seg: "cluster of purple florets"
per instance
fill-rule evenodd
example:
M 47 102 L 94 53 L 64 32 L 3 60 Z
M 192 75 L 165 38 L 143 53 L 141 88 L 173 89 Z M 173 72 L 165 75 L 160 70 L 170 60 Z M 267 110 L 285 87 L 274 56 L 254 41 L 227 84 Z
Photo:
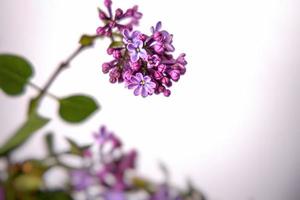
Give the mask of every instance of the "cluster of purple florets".
M 120 139 L 113 133 L 107 130 L 105 126 L 102 126 L 98 132 L 94 133 L 95 145 L 99 147 L 99 155 L 96 154 L 91 151 L 91 149 L 86 149 L 83 155 L 87 160 L 98 159 L 97 156 L 101 156 L 100 162 L 91 162 L 94 164 L 88 168 L 79 169 L 71 171 L 71 181 L 72 185 L 76 191 L 80 191 L 85 190 L 96 182 L 102 186 L 108 188 L 112 191 L 116 191 L 120 192 L 131 188 L 131 187 L 127 179 L 126 175 L 130 170 L 134 170 L 137 156 L 137 152 L 133 150 L 126 152 L 122 149 L 123 145 Z
M 85 193 L 88 199 L 115 200 L 131 200 L 135 199 L 148 200 L 204 200 L 204 198 L 197 197 L 197 198 L 192 197 L 191 190 L 186 191 L 175 188 L 167 181 L 167 174 L 163 183 L 156 183 L 149 179 L 140 176 L 137 172 L 137 168 L 136 164 L 138 155 L 134 149 L 128 151 L 124 151 L 123 144 L 119 137 L 112 132 L 107 130 L 106 126 L 102 126 L 99 131 L 94 133 L 95 144 L 85 150 L 83 154 L 81 155 L 86 164 L 81 168 L 77 168 L 70 171 L 70 183 L 71 189 L 77 193 Z
M 134 90 L 134 95 L 139 95 L 146 97 L 149 95 L 162 93 L 165 96 L 170 96 L 171 92 L 169 88 L 171 87 L 173 81 L 177 82 L 186 71 L 186 62 L 184 53 L 180 54 L 177 58 L 173 57 L 172 53 L 175 49 L 172 43 L 173 35 L 164 30 L 161 29 L 161 22 L 158 22 L 155 27 L 151 27 L 151 35 L 147 35 L 133 29 L 133 25 L 137 25 L 142 15 L 136 6 L 124 12 L 120 9 L 116 9 L 114 16 L 112 15 L 111 0 L 106 0 L 105 5 L 108 10 L 108 14 L 101 10 L 99 12 L 100 19 L 104 22 L 104 26 L 102 26 L 97 29 L 97 33 L 102 36 L 106 36 L 111 38 L 112 42 L 110 46 L 107 50 L 108 54 L 114 56 L 112 61 L 103 63 L 102 68 L 103 73 L 109 73 L 109 79 L 111 83 L 124 82 L 126 87 Z M 128 23 L 126 24 L 122 24 L 123 19 L 127 19 Z

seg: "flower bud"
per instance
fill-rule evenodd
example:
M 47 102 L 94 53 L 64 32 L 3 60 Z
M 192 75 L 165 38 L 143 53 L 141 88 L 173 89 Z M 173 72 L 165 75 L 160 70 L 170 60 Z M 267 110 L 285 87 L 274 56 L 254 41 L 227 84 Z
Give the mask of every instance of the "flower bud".
M 107 73 L 108 73 L 111 68 L 111 65 L 108 63 L 103 63 L 102 66 L 102 72 L 106 74 Z
M 121 51 L 119 50 L 113 50 L 113 57 L 116 59 L 120 59 L 122 56 Z
M 153 75 L 156 80 L 159 80 L 163 78 L 162 72 L 161 74 L 159 71 L 155 71 Z
M 119 8 L 115 11 L 115 17 L 116 19 L 120 19 L 121 18 L 123 14 L 123 10 Z
M 172 70 L 168 72 L 168 73 L 173 81 L 178 81 L 180 77 L 180 71 L 178 70 Z
M 163 77 L 161 80 L 161 81 L 164 85 L 168 85 L 170 83 L 170 79 L 166 77 Z
M 133 71 L 140 71 L 138 70 L 142 67 L 141 66 L 140 62 L 131 62 L 131 67 Z
M 108 17 L 105 12 L 100 9 L 99 10 L 99 18 L 102 20 L 107 20 L 108 18 Z
M 167 89 L 163 86 L 161 84 L 158 88 L 158 92 L 161 93 L 162 93 Z
M 141 34 L 138 36 L 141 41 L 145 42 L 147 38 L 148 37 L 144 34 Z
M 114 50 L 113 48 L 108 48 L 107 51 L 108 55 L 112 55 Z
M 187 63 L 187 61 L 185 59 L 185 53 L 183 53 L 179 55 L 177 59 L 176 58 L 177 63 L 184 65 L 188 64 Z
M 167 89 L 163 92 L 164 96 L 169 97 L 171 93 L 172 92 L 168 89 Z
M 109 79 L 111 83 L 116 83 L 120 76 L 120 73 L 116 67 L 115 68 L 111 70 L 109 74 L 110 78 L 111 79 Z
M 112 3 L 112 1 L 110 0 L 104 0 L 104 5 L 107 7 L 111 7 Z
M 161 42 L 163 39 L 162 33 L 160 32 L 155 32 L 153 36 L 153 39 L 156 41 Z
M 155 52 L 159 53 L 160 55 L 164 50 L 164 45 L 162 43 L 158 43 L 154 45 L 154 48 Z
M 106 33 L 106 28 L 104 27 L 98 27 L 96 31 L 98 35 L 104 36 Z
M 162 73 L 164 73 L 166 69 L 166 65 L 162 64 L 158 65 L 158 71 Z

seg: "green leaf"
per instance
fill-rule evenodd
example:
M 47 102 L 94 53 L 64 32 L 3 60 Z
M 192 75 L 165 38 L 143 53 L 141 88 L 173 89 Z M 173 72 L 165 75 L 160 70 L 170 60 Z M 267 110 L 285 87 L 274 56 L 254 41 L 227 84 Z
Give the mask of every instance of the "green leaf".
M 37 199 L 46 200 L 72 200 L 73 198 L 72 199 L 71 195 L 64 191 L 60 191 L 59 190 L 55 191 L 41 191 L 38 193 L 37 194 Z
M 143 178 L 137 177 L 133 177 L 133 179 L 131 180 L 134 187 L 135 187 L 139 189 L 143 189 L 149 191 L 151 187 L 151 183 L 147 180 Z
M 21 145 L 35 132 L 44 126 L 49 122 L 49 119 L 42 117 L 35 113 L 33 113 L 33 114 L 29 116 L 26 122 L 16 131 L 12 137 L 8 139 L 4 145 L 0 147 L 0 156 L 6 155 L 7 154 L 14 149 Z
M 100 36 L 97 35 L 82 35 L 79 41 L 79 43 L 83 46 L 92 46 L 94 43 L 95 39 L 98 39 L 96 38 Z
M 109 48 L 112 48 L 123 47 L 124 43 L 121 41 L 113 41 L 109 46 Z
M 16 55 L 2 54 L 0 56 L 0 87 L 6 94 L 11 95 L 18 95 L 22 93 L 23 93 L 24 89 L 25 86 L 28 81 L 28 80 L 33 74 L 33 70 L 31 65 L 26 59 Z
M 73 154 L 77 155 L 81 155 L 81 151 L 78 144 L 73 140 L 69 138 L 66 138 L 66 139 L 68 142 L 70 146 L 70 153 Z
M 69 138 L 66 138 L 66 139 L 68 142 L 70 146 L 70 153 L 75 155 L 82 156 L 83 156 L 85 150 L 91 147 L 91 145 L 80 146 L 73 140 Z
M 36 98 L 31 98 L 29 103 L 28 110 L 28 116 L 29 116 L 35 112 L 36 112 L 37 109 L 39 104 L 40 98 L 38 97 L 34 97 Z
M 73 123 L 77 123 L 81 122 L 85 120 L 99 108 L 98 104 L 96 102 L 93 98 L 87 96 L 79 95 L 73 95 L 75 96 L 71 96 L 63 98 L 59 100 L 60 105 L 59 106 L 59 114 L 61 118 L 68 122 Z

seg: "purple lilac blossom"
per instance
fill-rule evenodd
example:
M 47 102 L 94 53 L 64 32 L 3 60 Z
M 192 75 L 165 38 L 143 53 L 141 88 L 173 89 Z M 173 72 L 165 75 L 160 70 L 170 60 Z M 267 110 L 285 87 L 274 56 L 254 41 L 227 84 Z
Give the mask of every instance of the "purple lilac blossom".
M 90 175 L 88 170 L 84 169 L 79 169 L 77 170 L 73 170 L 70 175 L 71 177 L 71 181 L 72 185 L 76 191 L 81 191 L 87 189 L 90 185 L 92 181 L 91 175 Z
M 139 36 L 142 34 L 138 31 L 133 31 L 131 32 L 127 29 L 126 28 L 123 32 L 123 42 L 126 44 L 133 43 L 137 40 L 140 40 Z
M 100 183 L 104 186 L 112 188 L 117 191 L 121 191 L 130 187 L 127 182 L 125 176 L 127 171 L 135 169 L 136 165 L 135 164 L 137 156 L 137 152 L 135 150 L 131 150 L 127 152 L 123 152 L 120 139 L 112 133 L 108 133 L 106 129 L 102 126 L 98 135 L 105 136 L 104 140 L 101 140 L 100 147 L 101 147 L 109 142 L 113 142 L 112 145 L 113 146 L 111 150 L 107 152 L 107 151 L 104 152 L 102 148 L 100 148 L 101 162 L 101 168 L 97 171 L 96 175 Z
M 116 190 L 122 190 L 126 189 L 130 187 L 127 182 L 125 176 L 127 171 L 135 168 L 135 164 L 137 156 L 136 150 L 132 150 L 126 153 L 122 153 L 119 157 L 112 158 L 109 160 L 104 162 L 102 168 L 98 171 L 97 175 L 102 185 L 108 186 L 115 189 Z M 108 177 L 113 178 L 113 182 L 108 182 L 107 179 Z M 111 156 L 112 154 L 108 155 Z
M 130 89 L 134 89 L 134 95 L 143 95 L 141 96 L 146 97 L 149 95 L 153 94 L 156 86 L 157 85 L 153 82 L 152 82 L 150 77 L 148 76 L 143 76 L 142 73 L 137 73 L 136 75 L 131 77 L 130 81 L 128 83 L 127 87 Z
M 99 17 L 107 24 L 103 27 L 99 27 L 98 34 L 104 36 L 110 37 L 112 41 L 111 46 L 107 49 L 107 53 L 113 57 L 113 60 L 102 64 L 102 72 L 109 75 L 109 81 L 112 83 L 120 83 L 125 82 L 125 86 L 129 89 L 134 89 L 134 93 L 136 96 L 140 95 L 144 97 L 154 94 L 162 94 L 167 97 L 171 95 L 170 87 L 173 85 L 173 82 L 178 82 L 181 76 L 185 74 L 187 62 L 186 62 L 184 53 L 180 54 L 176 59 L 173 55 L 175 49 L 173 45 L 173 35 L 162 29 L 162 23 L 158 22 L 156 25 L 151 27 L 151 35 L 145 34 L 133 29 L 133 26 L 137 24 L 142 15 L 142 14 L 137 11 L 137 7 L 133 7 L 132 9 L 128 9 L 125 13 L 120 9 L 117 9 L 114 16 L 108 14 L 101 10 L 99 10 Z M 120 25 L 120 19 L 128 18 L 132 19 L 128 25 Z M 109 0 L 105 4 L 109 12 L 111 9 L 111 4 Z M 116 43 L 117 38 L 117 46 L 112 45 Z
M 132 42 L 134 43 L 129 43 L 127 46 L 127 48 L 130 53 L 130 58 L 132 62 L 136 62 L 140 59 L 138 58 L 146 59 L 147 57 L 147 53 L 145 49 L 143 47 L 143 42 L 140 40 L 136 40 L 134 41 Z
M 98 154 L 101 158 L 93 161 L 101 161 L 98 163 L 94 162 L 90 162 L 91 165 L 86 166 L 85 168 L 73 170 L 70 171 L 70 178 L 73 191 L 80 192 L 84 190 L 88 193 L 92 191 L 90 188 L 98 188 L 99 192 L 96 196 L 104 200 L 127 200 L 132 199 L 155 200 L 185 200 L 190 199 L 201 200 L 205 199 L 202 194 L 198 192 L 189 186 L 188 191 L 182 191 L 173 187 L 165 182 L 162 184 L 155 183 L 143 177 L 137 176 L 136 169 L 137 152 L 134 150 L 124 151 L 121 145 L 117 148 L 114 148 L 110 151 L 103 151 L 103 149 L 99 147 L 100 153 Z M 94 137 L 100 147 L 109 143 L 113 140 L 121 143 L 120 139 L 111 132 L 108 131 L 105 126 L 102 126 L 98 133 L 94 133 Z M 4 197 L 1 198 L 1 186 L 0 188 L 0 200 L 4 199 Z M 144 196 L 139 196 L 141 191 L 144 192 Z M 191 189 L 193 189 L 193 193 L 191 193 Z

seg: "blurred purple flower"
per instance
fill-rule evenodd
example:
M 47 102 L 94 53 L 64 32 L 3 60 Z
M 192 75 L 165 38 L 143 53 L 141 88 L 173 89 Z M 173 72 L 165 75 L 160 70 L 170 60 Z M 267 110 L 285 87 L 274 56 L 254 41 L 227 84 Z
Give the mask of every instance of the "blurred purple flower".
M 72 185 L 76 191 L 80 191 L 84 190 L 88 188 L 92 182 L 92 178 L 88 170 L 84 169 L 77 169 L 70 172 L 71 182 Z
M 170 190 L 169 186 L 165 184 L 163 184 L 159 186 L 157 190 L 150 198 L 150 200 L 183 200 L 182 197 L 181 198 L 178 194 L 176 195 L 177 194 L 172 194 L 172 192 Z
M 106 126 L 101 126 L 98 132 L 94 133 L 93 136 L 96 141 L 101 145 L 103 145 L 107 140 L 110 133 L 107 131 Z
M 119 138 L 115 136 L 112 132 L 109 132 L 105 126 L 101 126 L 99 130 L 99 132 L 93 134 L 94 138 L 96 141 L 101 147 L 105 145 L 105 144 L 110 142 L 112 145 L 112 149 L 111 151 L 122 146 L 122 143 Z
M 109 191 L 105 193 L 104 194 L 104 200 L 126 200 L 125 195 L 123 192 L 119 191 Z
M 5 200 L 5 194 L 4 190 L 0 185 L 0 200 Z
M 119 191 L 124 190 L 130 188 L 130 184 L 129 186 L 127 182 L 125 176 L 127 171 L 130 170 L 135 169 L 136 164 L 137 152 L 134 150 L 132 150 L 124 154 L 123 151 L 120 156 L 114 157 L 110 153 L 110 159 L 104 162 L 102 166 L 99 170 L 97 174 L 97 176 L 99 179 L 101 184 Z
M 132 76 L 127 86 L 130 89 L 134 89 L 134 95 L 136 95 L 136 96 L 141 94 L 143 97 L 147 97 L 149 95 L 153 94 L 154 90 L 156 86 L 157 85 L 153 82 L 152 82 L 150 77 L 148 76 L 143 76 L 142 73 L 138 73 L 134 76 Z
M 123 156 L 120 162 L 120 168 L 123 172 L 124 171 L 128 169 L 133 169 L 135 168 L 135 164 L 137 156 L 137 154 L 136 150 L 132 150 L 127 153 L 128 154 L 123 155 Z
M 89 149 L 85 149 L 83 152 L 83 157 L 87 158 L 91 158 L 93 155 L 91 150 Z

